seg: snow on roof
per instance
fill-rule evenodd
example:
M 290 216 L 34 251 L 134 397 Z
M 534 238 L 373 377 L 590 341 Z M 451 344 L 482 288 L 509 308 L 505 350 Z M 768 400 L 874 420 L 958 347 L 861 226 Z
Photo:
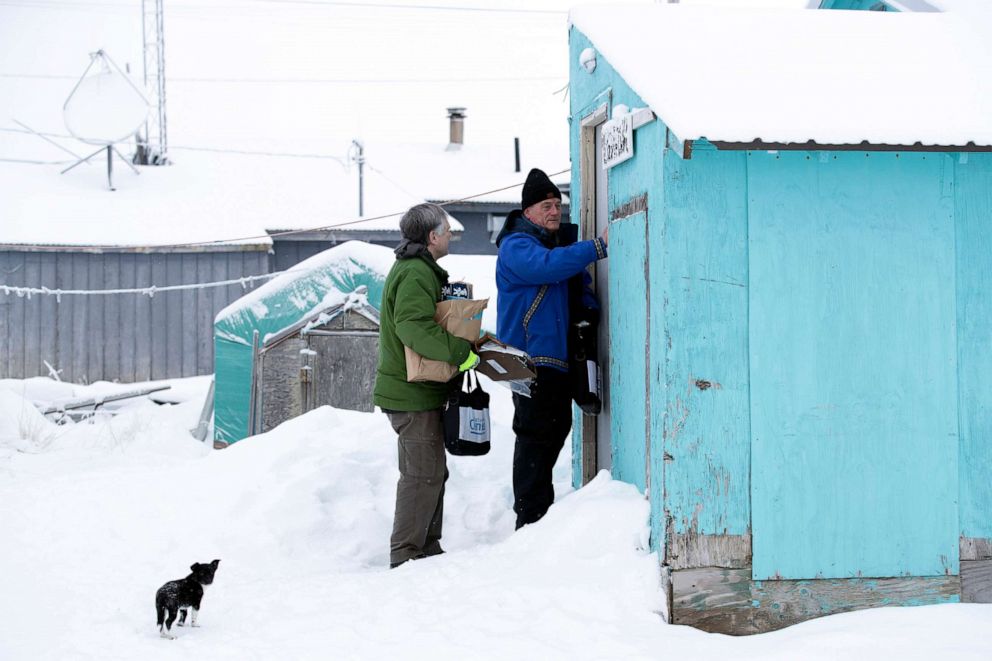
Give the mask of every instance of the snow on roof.
M 397 230 L 401 213 L 428 197 L 400 187 L 371 168 L 366 168 L 364 183 L 364 218 L 387 217 L 357 223 L 358 176 L 355 166 L 346 169 L 336 162 L 290 158 L 276 159 L 239 155 L 192 152 L 173 155 L 174 166 L 141 169 L 137 177 L 120 161 L 114 164 L 115 192 L 107 190 L 105 156 L 98 156 L 91 167 L 82 165 L 61 176 L 59 167 L 36 167 L 0 162 L 0 205 L 0 218 L 9 219 L 0 226 L 0 244 L 139 245 L 157 245 L 231 239 L 237 244 L 270 244 L 267 230 L 320 228 L 350 222 L 340 229 Z M 20 134 L 0 134 L 0 145 L 8 145 L 37 138 Z M 487 172 L 476 171 L 477 183 L 460 194 L 475 193 L 483 181 L 488 185 Z M 457 180 L 468 185 L 471 171 Z M 452 218 L 454 231 L 465 229 Z
M 262 319 L 273 318 L 275 323 L 269 329 L 272 334 L 299 320 L 343 302 L 357 287 L 346 286 L 357 277 L 371 277 L 383 281 L 396 259 L 390 248 L 357 241 L 348 241 L 310 257 L 225 307 L 215 316 L 215 324 L 233 331 L 243 340 L 251 335 L 236 332 L 246 328 L 255 328 Z
M 814 141 L 821 144 L 871 144 L 964 146 L 992 144 L 992 22 L 984 12 L 977 21 L 973 12 L 905 13 L 666 5 L 573 8 L 569 20 L 593 42 L 594 46 L 681 140 L 784 143 Z

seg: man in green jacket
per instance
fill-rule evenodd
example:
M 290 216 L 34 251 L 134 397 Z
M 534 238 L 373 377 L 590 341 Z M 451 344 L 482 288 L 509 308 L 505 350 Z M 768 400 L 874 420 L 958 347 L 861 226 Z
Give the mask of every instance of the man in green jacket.
M 480 361 L 468 341 L 448 333 L 434 319 L 437 303 L 442 300 L 442 287 L 448 282 L 448 275 L 435 261 L 448 254 L 451 233 L 447 215 L 440 206 L 422 203 L 409 209 L 399 221 L 403 239 L 395 251 L 397 258 L 385 281 L 380 316 L 379 359 L 373 400 L 387 415 L 398 438 L 400 478 L 397 487 L 395 514 L 390 546 L 390 565 L 394 568 L 407 561 L 444 553 L 441 547 L 444 484 L 448 476 L 443 439 L 441 408 L 453 386 L 448 383 L 407 381 L 405 346 L 426 358 L 447 362 L 465 371 Z

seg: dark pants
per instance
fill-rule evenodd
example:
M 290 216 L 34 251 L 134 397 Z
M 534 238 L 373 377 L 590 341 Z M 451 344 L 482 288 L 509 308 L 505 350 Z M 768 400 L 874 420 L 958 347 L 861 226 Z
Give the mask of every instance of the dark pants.
M 538 367 L 536 382 L 532 385 L 530 398 L 514 394 L 513 399 L 515 409 L 513 427 L 516 437 L 513 465 L 514 510 L 517 515 L 516 525 L 518 529 L 524 525 L 535 522 L 542 518 L 554 501 L 554 491 L 552 483 L 552 470 L 563 447 L 565 439 L 571 429 L 572 413 L 569 379 L 567 373 L 546 367 Z
M 398 445 L 400 478 L 397 487 L 395 512 L 390 547 L 390 563 L 394 565 L 414 558 L 435 555 L 442 552 L 440 545 L 442 529 L 444 486 L 448 476 L 445 453 L 440 409 L 411 412 L 385 411 L 398 438 Z

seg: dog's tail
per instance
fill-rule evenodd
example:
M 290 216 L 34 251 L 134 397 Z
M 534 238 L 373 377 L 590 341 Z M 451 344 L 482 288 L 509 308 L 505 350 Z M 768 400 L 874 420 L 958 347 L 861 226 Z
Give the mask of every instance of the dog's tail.
M 156 604 L 157 616 L 157 625 L 160 629 L 163 625 L 166 617 L 166 609 L 162 606 Z

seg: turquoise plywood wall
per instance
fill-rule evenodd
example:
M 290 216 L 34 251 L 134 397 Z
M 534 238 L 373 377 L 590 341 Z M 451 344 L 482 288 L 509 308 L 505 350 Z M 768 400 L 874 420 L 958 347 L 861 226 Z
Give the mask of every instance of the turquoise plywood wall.
M 960 463 L 960 532 L 963 537 L 992 539 L 992 389 L 987 385 L 992 371 L 992 245 L 992 154 L 968 154 L 955 160 L 955 214 L 957 233 L 957 294 Z
M 635 485 L 643 493 L 647 486 L 650 450 L 647 446 L 650 427 L 647 396 L 648 315 L 647 256 L 647 213 L 641 212 L 610 224 L 609 243 L 614 254 L 622 256 L 610 264 L 609 301 L 609 317 L 611 344 L 609 353 L 611 381 L 611 438 L 613 460 L 612 473 L 615 478 Z
M 831 154 L 749 152 L 748 156 L 752 455 L 753 571 L 754 579 L 925 576 L 957 574 L 957 415 L 954 281 L 953 160 L 945 155 L 846 152 Z
M 665 387 L 652 393 L 652 409 L 663 416 L 666 506 L 673 532 L 683 534 L 716 534 L 743 535 L 750 531 L 749 471 L 748 336 L 747 196 L 744 153 L 698 150 L 686 161 L 667 151 L 664 161 L 664 222 L 651 228 L 652 258 L 661 268 L 652 291 L 661 315 L 656 315 L 660 333 L 653 338 L 652 350 L 664 356 L 663 371 Z

